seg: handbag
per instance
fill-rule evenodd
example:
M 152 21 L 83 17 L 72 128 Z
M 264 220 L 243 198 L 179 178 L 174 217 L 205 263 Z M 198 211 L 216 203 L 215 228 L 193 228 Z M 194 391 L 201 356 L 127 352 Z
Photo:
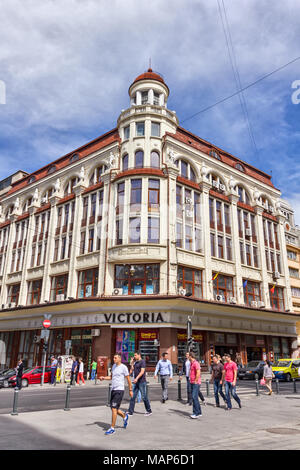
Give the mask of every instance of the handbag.
M 260 381 L 260 385 L 265 385 L 266 383 L 265 378 L 262 378 Z

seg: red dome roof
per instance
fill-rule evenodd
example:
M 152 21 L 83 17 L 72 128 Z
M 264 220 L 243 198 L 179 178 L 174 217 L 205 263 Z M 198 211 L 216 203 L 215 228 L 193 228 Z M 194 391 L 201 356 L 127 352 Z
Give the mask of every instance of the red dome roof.
M 133 83 L 137 82 L 137 81 L 149 79 L 158 81 L 165 84 L 165 83 L 162 77 L 158 74 L 153 72 L 151 68 L 149 68 L 148 71 L 140 75 L 135 79 Z

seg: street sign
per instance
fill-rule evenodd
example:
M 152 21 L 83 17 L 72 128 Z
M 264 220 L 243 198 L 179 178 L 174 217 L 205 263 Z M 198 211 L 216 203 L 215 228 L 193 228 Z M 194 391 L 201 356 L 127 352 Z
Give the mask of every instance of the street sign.
M 41 330 L 41 335 L 40 337 L 46 341 L 48 341 L 50 333 L 50 331 L 48 330 Z
M 47 319 L 46 318 L 43 322 L 43 327 L 45 328 L 49 328 L 51 325 L 51 321 Z

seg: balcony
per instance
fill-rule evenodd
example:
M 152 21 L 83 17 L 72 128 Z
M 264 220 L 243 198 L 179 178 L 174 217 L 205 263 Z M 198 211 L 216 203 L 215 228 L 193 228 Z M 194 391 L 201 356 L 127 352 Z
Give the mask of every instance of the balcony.
M 134 105 L 121 113 L 118 119 L 118 126 L 124 120 L 130 117 L 143 115 L 144 114 L 155 114 L 166 118 L 172 121 L 176 125 L 180 124 L 179 123 L 178 119 L 175 113 L 169 110 L 164 107 L 148 104 L 141 105 Z

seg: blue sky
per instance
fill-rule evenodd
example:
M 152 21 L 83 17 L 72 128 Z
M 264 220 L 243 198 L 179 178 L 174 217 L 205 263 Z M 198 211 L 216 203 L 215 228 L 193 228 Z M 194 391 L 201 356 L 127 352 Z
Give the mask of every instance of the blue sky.
M 186 118 L 237 91 L 227 49 L 217 0 L 153 0 L 149 2 L 141 0 L 87 0 L 41 1 L 1 0 L 0 57 L 0 78 L 6 85 L 6 104 L 0 104 L 0 179 L 20 169 L 31 172 L 116 126 L 116 121 L 121 110 L 129 107 L 128 88 L 135 77 L 146 70 L 151 56 L 153 69 L 163 75 L 170 89 L 169 108 L 176 111 L 181 125 L 192 132 L 273 175 L 273 183 L 292 204 L 296 212 L 296 222 L 300 225 L 300 197 L 298 183 L 300 175 L 300 106 L 292 103 L 292 83 L 300 78 L 300 60 L 245 91 L 244 95 L 256 146 L 251 141 L 244 116 L 237 96 L 185 122 Z M 299 35 L 300 3 L 296 0 L 281 2 L 258 0 L 224 0 L 230 30 L 242 86 L 247 85 L 300 55 Z

